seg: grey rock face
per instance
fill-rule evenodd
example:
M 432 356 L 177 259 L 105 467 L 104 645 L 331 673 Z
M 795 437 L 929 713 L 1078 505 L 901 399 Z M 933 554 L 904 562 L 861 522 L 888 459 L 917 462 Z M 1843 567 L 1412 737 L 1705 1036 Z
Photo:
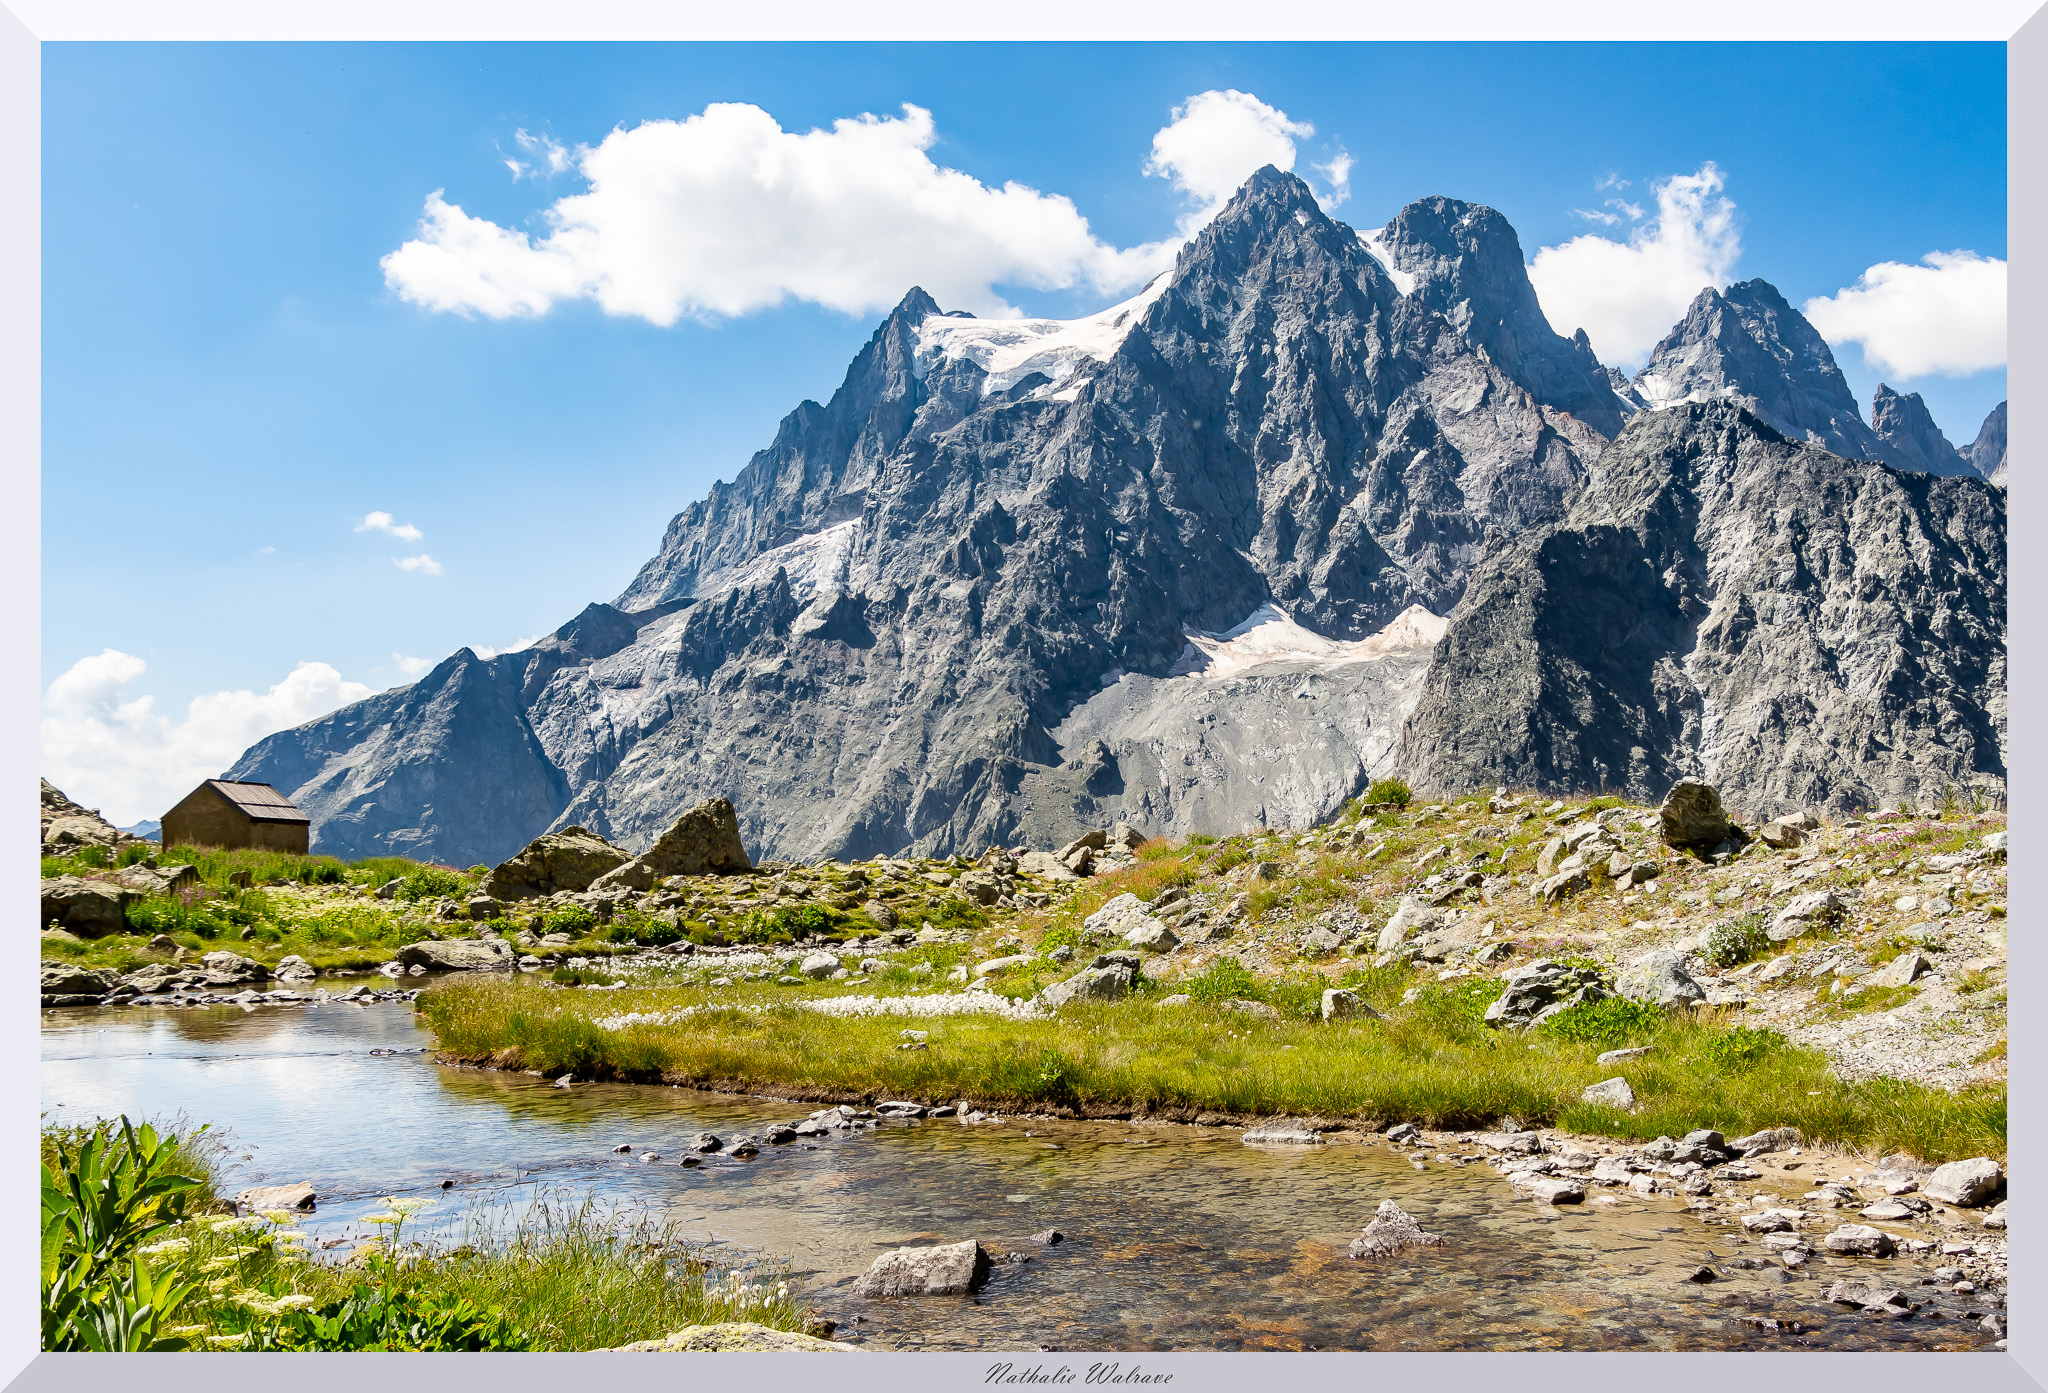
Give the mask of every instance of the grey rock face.
M 1686 403 L 1733 401 L 1742 404 L 1779 431 L 1851 459 L 1886 459 L 1885 447 L 1861 417 L 1852 394 L 1828 346 L 1811 324 L 1766 281 L 1753 280 L 1732 285 L 1724 292 L 1703 288 L 1677 326 L 1658 344 L 1632 384 L 1648 406 L 1659 410 Z
M 1128 964 L 1113 962 L 1102 966 L 1085 969 L 1071 978 L 1044 988 L 1036 999 L 1045 1007 L 1054 1010 L 1076 1000 L 1117 1000 L 1128 994 L 1135 980 L 1135 972 Z
M 1709 779 L 1736 808 L 1809 807 L 1834 811 L 1938 799 L 1943 788 L 1976 787 L 2001 797 L 2005 780 L 2005 511 L 2003 495 L 1979 480 L 1901 474 L 1791 443 L 1738 405 L 1686 405 L 1634 416 L 1559 525 L 1495 542 L 1453 614 L 1396 757 L 1418 789 L 1437 791 L 1506 784 L 1558 790 L 1616 788 L 1648 802 L 1686 776 Z
M 739 813 L 746 844 L 776 858 L 958 850 L 1062 837 L 1119 818 L 1149 831 L 1234 830 L 1251 814 L 1298 823 L 1331 814 L 1390 747 L 1420 653 L 1380 667 L 1322 647 L 1307 673 L 1193 664 L 1190 634 L 1225 635 L 1269 603 L 1323 645 L 1362 643 L 1414 606 L 1438 616 L 1454 605 L 1491 528 L 1515 533 L 1552 518 L 1606 443 L 1595 427 L 1532 396 L 1440 312 L 1401 296 L 1352 230 L 1326 217 L 1299 179 L 1265 169 L 1193 240 L 1106 359 L 1085 358 L 1060 382 L 1006 381 L 931 337 L 940 307 L 916 290 L 882 324 L 829 404 L 803 403 L 740 475 L 676 517 L 659 551 L 613 606 L 595 606 L 533 649 L 484 661 L 461 653 L 423 680 L 259 744 L 236 767 L 295 793 L 314 818 L 316 850 L 427 854 L 464 863 L 502 858 L 551 825 L 578 824 L 629 848 L 648 846 L 684 806 L 735 791 L 729 771 L 749 771 Z M 1169 688 L 1105 707 L 1088 705 L 1118 672 Z M 1261 690 L 1189 716 L 1199 682 L 1251 682 Z
M 2007 434 L 2008 403 L 2001 402 L 1986 417 L 1975 440 L 1961 452 L 1975 470 L 2000 489 L 2006 488 Z
M 992 1269 L 992 1260 L 976 1241 L 968 1240 L 955 1244 L 922 1248 L 899 1248 L 877 1258 L 853 1286 L 853 1295 L 866 1298 L 923 1295 L 962 1295 L 978 1290 L 986 1281 Z
M 1506 983 L 1501 995 L 1488 1007 L 1483 1019 L 1487 1025 L 1498 1027 L 1527 1027 L 1576 1004 L 1609 998 L 1613 995 L 1593 969 L 1569 968 L 1549 960 L 1540 960 L 1516 972 Z
M 1688 1005 L 1705 1001 L 1705 990 L 1685 971 L 1678 954 L 1668 949 L 1657 949 L 1633 961 L 1617 980 L 1617 992 L 1624 997 L 1663 1006 Z
M 1569 413 L 1610 437 L 1621 427 L 1625 409 L 1581 329 L 1570 339 L 1557 333 L 1544 313 L 1529 279 L 1519 238 L 1507 220 L 1491 208 L 1450 198 L 1429 197 L 1401 209 L 1372 244 L 1387 255 L 1395 269 L 1415 278 L 1408 297 L 1442 314 L 1469 341 L 1539 402 Z
M 1898 468 L 1933 474 L 1979 476 L 1975 466 L 1956 451 L 1936 425 L 1918 392 L 1901 395 L 1881 383 L 1873 396 L 1871 426 L 1885 451 L 1883 458 Z

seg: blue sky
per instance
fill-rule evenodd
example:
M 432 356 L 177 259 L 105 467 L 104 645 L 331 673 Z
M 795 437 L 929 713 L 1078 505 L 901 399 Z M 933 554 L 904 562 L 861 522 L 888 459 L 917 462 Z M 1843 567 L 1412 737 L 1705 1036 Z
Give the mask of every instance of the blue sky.
M 801 398 L 827 398 L 879 316 L 795 299 L 738 314 L 683 310 L 669 325 L 560 293 L 543 313 L 503 318 L 435 310 L 423 281 L 391 286 L 379 261 L 418 235 L 430 193 L 496 227 L 544 236 L 543 210 L 587 187 L 574 168 L 546 177 L 548 141 L 569 153 L 650 121 L 682 121 L 717 103 L 750 103 L 792 134 L 868 113 L 900 124 L 906 102 L 931 113 L 929 160 L 994 188 L 1011 181 L 1073 200 L 1098 270 L 1035 286 L 972 266 L 936 272 L 1034 315 L 1071 316 L 1124 297 L 1099 268 L 1175 237 L 1209 200 L 1193 157 L 1148 177 L 1154 138 L 1196 94 L 1237 90 L 1287 118 L 1298 171 L 1334 199 L 1338 154 L 1351 160 L 1338 218 L 1371 229 L 1413 198 L 1439 192 L 1495 205 L 1517 226 L 1527 255 L 1591 234 L 1622 241 L 1655 230 L 1658 183 L 1714 171 L 1722 278 L 1768 278 L 1796 305 L 1853 286 L 1869 267 L 1958 250 L 2005 258 L 2005 57 L 2003 45 L 474 45 L 53 44 L 43 47 L 44 604 L 45 763 L 52 777 L 123 821 L 156 814 L 165 787 L 223 766 L 252 734 L 410 677 L 404 658 L 437 661 L 461 644 L 502 648 L 622 589 L 676 511 L 740 468 Z M 1965 444 L 2007 388 L 2002 365 L 1959 376 L 1883 377 L 1924 395 L 1951 440 Z M 1881 374 L 1847 341 L 1837 351 L 1864 408 Z M 811 248 L 839 237 L 831 214 L 805 221 Z

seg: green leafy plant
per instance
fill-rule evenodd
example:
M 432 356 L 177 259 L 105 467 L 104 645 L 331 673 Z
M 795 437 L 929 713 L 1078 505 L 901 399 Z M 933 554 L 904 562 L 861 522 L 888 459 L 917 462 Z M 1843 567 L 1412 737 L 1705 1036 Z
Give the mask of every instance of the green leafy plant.
M 1231 999 L 1262 1000 L 1265 994 L 1265 983 L 1234 957 L 1224 955 L 1216 958 L 1200 973 L 1183 979 L 1176 985 L 1198 1003 L 1215 1004 Z
M 1767 918 L 1762 912 L 1752 912 L 1729 920 L 1717 926 L 1709 933 L 1703 955 L 1716 967 L 1729 968 L 1741 965 L 1768 951 L 1771 946 L 1767 930 Z
M 1708 1037 L 1701 1050 L 1713 1063 L 1724 1070 L 1735 1071 L 1751 1067 L 1785 1046 L 1786 1040 L 1780 1033 L 1766 1029 L 1737 1026 L 1724 1033 Z
M 1397 778 L 1388 778 L 1373 781 L 1359 798 L 1358 803 L 1362 809 L 1384 807 L 1405 808 L 1414 800 L 1413 790 L 1406 782 Z
M 411 902 L 429 899 L 450 898 L 465 892 L 470 883 L 461 873 L 432 866 L 419 866 L 404 874 L 395 893 L 397 898 Z
M 445 1298 L 436 1294 L 359 1284 L 348 1296 L 309 1308 L 280 1307 L 273 1323 L 252 1329 L 249 1340 L 235 1347 L 248 1350 L 331 1351 L 527 1351 L 533 1347 L 531 1338 L 498 1307 L 482 1308 L 464 1298 Z
M 598 921 L 596 914 L 584 905 L 566 904 L 550 910 L 543 915 L 543 930 L 548 933 L 566 933 L 579 938 L 597 927 Z
M 1653 1003 L 1636 1001 L 1617 996 L 1594 1001 L 1581 1002 L 1543 1021 L 1537 1029 L 1555 1038 L 1582 1043 L 1621 1045 L 1648 1038 L 1660 1029 L 1665 1020 L 1664 1011 Z
M 644 946 L 664 946 L 678 941 L 685 936 L 684 928 L 663 918 L 635 910 L 618 912 L 605 932 L 605 937 L 613 942 L 638 944 Z
M 42 1345 L 49 1351 L 164 1351 L 190 1348 L 185 1336 L 171 1332 L 171 1323 L 196 1286 L 180 1279 L 176 1267 L 155 1272 L 139 1251 L 152 1238 L 184 1219 L 187 1205 L 204 1190 L 204 1180 L 184 1172 L 178 1138 L 161 1136 L 147 1123 L 138 1128 L 122 1116 L 117 1137 L 112 1124 L 104 1124 L 71 1141 L 59 1140 L 43 1167 L 41 1194 Z

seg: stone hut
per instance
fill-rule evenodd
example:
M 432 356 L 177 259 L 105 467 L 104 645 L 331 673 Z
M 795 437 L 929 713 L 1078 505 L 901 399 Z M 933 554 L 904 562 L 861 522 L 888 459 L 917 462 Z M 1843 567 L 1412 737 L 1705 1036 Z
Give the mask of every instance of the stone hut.
M 309 852 L 310 818 L 270 784 L 213 779 L 203 783 L 161 818 L 161 844 L 167 848 L 178 845 L 227 848 L 256 848 L 303 854 Z

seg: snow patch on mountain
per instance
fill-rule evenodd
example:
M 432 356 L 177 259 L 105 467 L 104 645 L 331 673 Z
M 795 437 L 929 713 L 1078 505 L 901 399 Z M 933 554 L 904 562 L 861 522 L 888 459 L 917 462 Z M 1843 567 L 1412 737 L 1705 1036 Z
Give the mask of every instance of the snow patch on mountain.
M 1027 319 L 1001 320 L 942 315 L 928 317 L 918 329 L 913 371 L 920 380 L 941 360 L 970 359 L 988 375 L 982 395 L 1005 391 L 1035 372 L 1061 384 L 1087 361 L 1107 361 L 1142 318 L 1145 310 L 1167 289 L 1171 272 L 1156 277 L 1137 296 L 1092 315 L 1072 320 Z
M 1175 676 L 1197 674 L 1212 678 L 1229 677 L 1269 663 L 1290 662 L 1337 666 L 1379 659 L 1395 652 L 1433 646 L 1446 630 L 1448 620 L 1419 605 L 1411 605 L 1384 628 L 1360 641 L 1330 640 L 1299 625 L 1277 605 L 1270 602 L 1258 608 L 1240 624 L 1222 633 L 1185 629 L 1189 646 L 1169 673 Z
M 850 519 L 769 549 L 728 571 L 701 579 L 695 591 L 700 598 L 738 589 L 752 589 L 771 579 L 778 568 L 786 571 L 792 596 L 804 601 L 822 589 L 845 583 L 859 520 Z
M 1398 269 L 1386 241 L 1386 229 L 1383 227 L 1359 234 L 1360 242 L 1387 273 L 1398 291 L 1405 297 L 1413 293 L 1417 282 L 1417 276 Z

